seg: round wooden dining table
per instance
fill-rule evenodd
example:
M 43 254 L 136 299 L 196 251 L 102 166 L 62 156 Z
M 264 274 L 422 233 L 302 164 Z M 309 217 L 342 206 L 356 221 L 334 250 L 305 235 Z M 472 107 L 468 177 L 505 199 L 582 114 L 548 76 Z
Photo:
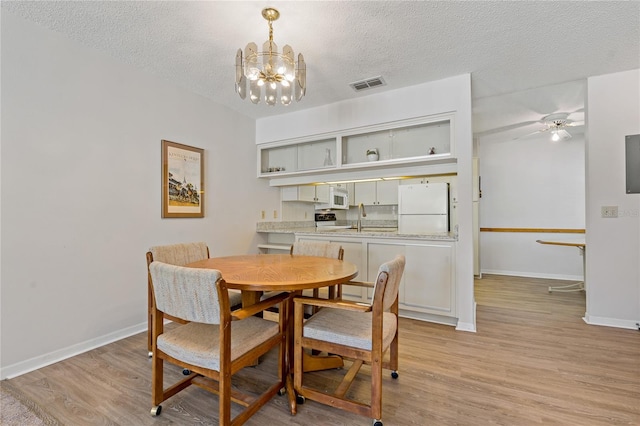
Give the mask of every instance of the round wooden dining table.
M 198 268 L 215 269 L 220 271 L 229 288 L 241 290 L 243 294 L 243 306 L 258 302 L 261 292 L 272 291 L 282 291 L 291 292 L 324 287 L 344 283 L 354 278 L 358 273 L 357 266 L 349 262 L 332 258 L 305 256 L 286 254 L 258 254 L 256 255 L 243 255 L 211 258 L 191 263 L 188 267 Z
M 332 258 L 305 256 L 286 254 L 260 254 L 256 255 L 243 255 L 211 258 L 188 264 L 187 267 L 213 269 L 219 270 L 228 287 L 242 291 L 242 302 L 245 307 L 258 303 L 263 292 L 271 291 L 294 292 L 346 283 L 358 275 L 357 266 L 349 262 Z M 288 344 L 287 364 L 288 368 L 286 386 L 292 414 L 297 412 L 296 397 L 291 376 L 292 369 L 293 323 L 288 317 L 287 322 L 289 329 L 287 338 Z M 336 356 L 327 356 L 314 369 L 342 367 L 342 359 Z M 286 310 L 288 316 L 292 315 L 293 309 L 291 299 Z

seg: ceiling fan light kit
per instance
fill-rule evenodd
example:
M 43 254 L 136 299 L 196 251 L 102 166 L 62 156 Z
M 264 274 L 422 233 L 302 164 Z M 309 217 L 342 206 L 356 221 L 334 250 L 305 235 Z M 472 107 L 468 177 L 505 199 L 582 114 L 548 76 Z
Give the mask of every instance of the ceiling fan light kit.
M 294 52 L 290 45 L 284 45 L 282 52 L 278 52 L 278 48 L 273 39 L 273 30 L 272 23 L 280 17 L 279 11 L 273 8 L 266 8 L 262 10 L 262 17 L 268 21 L 269 33 L 269 38 L 263 45 L 263 50 L 259 52 L 256 43 L 250 42 L 246 47 L 243 55 L 242 49 L 238 49 L 236 56 L 236 91 L 242 99 L 246 99 L 248 86 L 249 99 L 256 105 L 263 99 L 267 105 L 274 106 L 279 102 L 284 105 L 290 105 L 294 97 L 298 102 L 303 98 L 306 92 L 306 67 L 303 56 L 300 52 L 296 63 L 294 59 Z
M 569 139 L 572 137 L 570 133 L 564 129 L 565 127 L 569 127 L 574 125 L 572 120 L 567 119 L 569 114 L 565 113 L 555 113 L 557 114 L 546 115 L 541 121 L 545 123 L 548 127 L 540 132 L 551 131 L 551 141 L 556 142 Z

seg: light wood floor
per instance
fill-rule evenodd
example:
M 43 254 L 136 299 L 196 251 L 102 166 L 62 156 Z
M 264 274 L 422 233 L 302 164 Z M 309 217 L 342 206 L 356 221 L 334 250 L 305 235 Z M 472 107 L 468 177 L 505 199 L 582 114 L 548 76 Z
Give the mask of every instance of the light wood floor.
M 584 293 L 547 293 L 547 286 L 554 281 L 485 275 L 482 280 L 476 280 L 477 333 L 457 332 L 451 327 L 405 319 L 400 319 L 400 379 L 392 380 L 387 374 L 384 379 L 383 419 L 385 426 L 430 425 L 640 425 L 640 332 L 586 325 L 581 318 L 585 309 Z M 187 390 L 165 402 L 161 416 L 150 417 L 150 360 L 146 354 L 146 334 L 140 334 L 10 380 L 11 385 L 33 400 L 64 425 L 192 425 L 217 424 L 217 397 L 197 388 Z M 370 425 L 371 420 L 310 401 L 299 407 L 298 416 L 292 417 L 287 411 L 286 398 L 277 396 L 248 421 L 247 425 Z M 259 366 L 242 370 L 239 386 L 272 374 L 275 357 L 271 353 Z M 345 370 L 335 370 L 316 374 L 308 379 L 333 381 Z M 352 391 L 359 396 L 366 390 L 359 381 Z M 179 369 L 169 369 L 167 380 L 180 376 Z

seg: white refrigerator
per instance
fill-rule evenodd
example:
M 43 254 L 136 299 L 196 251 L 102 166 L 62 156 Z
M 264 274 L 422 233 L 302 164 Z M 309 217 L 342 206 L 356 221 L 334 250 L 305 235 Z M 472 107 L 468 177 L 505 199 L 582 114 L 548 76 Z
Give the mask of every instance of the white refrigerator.
M 400 185 L 398 199 L 398 232 L 405 234 L 426 234 L 444 232 L 449 232 L 449 183 L 430 183 L 428 184 L 422 184 Z

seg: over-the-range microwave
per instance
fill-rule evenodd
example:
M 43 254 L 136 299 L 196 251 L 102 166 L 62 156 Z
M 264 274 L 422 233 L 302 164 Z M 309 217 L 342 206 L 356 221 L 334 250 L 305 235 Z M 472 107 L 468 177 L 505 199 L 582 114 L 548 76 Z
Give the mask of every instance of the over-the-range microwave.
M 331 209 L 349 209 L 348 191 L 345 189 L 332 186 L 329 189 L 329 203 L 318 203 L 314 206 L 316 210 Z

